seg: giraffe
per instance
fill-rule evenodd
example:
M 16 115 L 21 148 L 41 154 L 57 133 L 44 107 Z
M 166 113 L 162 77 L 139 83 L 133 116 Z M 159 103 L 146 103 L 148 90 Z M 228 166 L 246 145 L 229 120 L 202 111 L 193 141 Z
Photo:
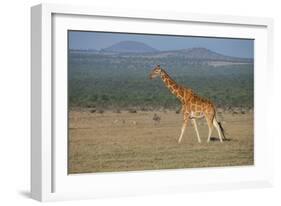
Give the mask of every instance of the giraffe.
M 184 86 L 179 85 L 169 76 L 167 72 L 158 65 L 150 72 L 149 79 L 153 79 L 160 76 L 162 80 L 166 86 L 170 91 L 170 92 L 178 98 L 182 105 L 182 109 L 181 110 L 183 114 L 183 123 L 180 136 L 177 143 L 180 143 L 186 128 L 188 125 L 190 120 L 192 121 L 197 137 L 199 143 L 201 143 L 201 139 L 198 130 L 197 126 L 196 119 L 205 117 L 209 130 L 207 142 L 210 142 L 212 131 L 214 126 L 217 131 L 219 136 L 220 142 L 223 142 L 223 138 L 225 139 L 224 131 L 220 123 L 216 118 L 216 112 L 214 104 L 209 100 L 201 97 L 195 93 L 192 89 L 183 87 Z

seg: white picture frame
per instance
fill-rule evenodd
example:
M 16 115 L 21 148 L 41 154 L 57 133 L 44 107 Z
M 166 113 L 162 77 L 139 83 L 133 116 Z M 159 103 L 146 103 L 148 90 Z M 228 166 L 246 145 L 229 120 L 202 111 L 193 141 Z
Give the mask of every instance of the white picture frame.
M 31 8 L 31 45 L 32 55 L 31 65 L 32 93 L 31 106 L 32 111 L 31 118 L 31 198 L 41 201 L 76 199 L 144 194 L 204 191 L 208 191 L 216 189 L 232 189 L 258 187 L 268 187 L 273 185 L 273 135 L 270 131 L 268 122 L 269 116 L 267 110 L 270 106 L 273 71 L 273 23 L 272 19 L 266 18 L 195 14 L 183 13 L 122 10 L 109 8 L 94 8 L 90 7 L 50 4 L 41 4 Z M 69 29 L 115 31 L 127 32 L 132 31 L 136 33 L 143 31 L 152 33 L 181 34 L 187 34 L 206 36 L 244 37 L 256 39 L 255 52 L 255 165 L 246 167 L 236 167 L 193 169 L 187 169 L 110 173 L 75 175 L 67 175 L 67 154 L 66 121 L 66 77 L 64 68 L 66 64 L 66 49 L 65 32 Z M 164 30 L 165 24 L 175 28 L 171 31 Z M 263 98 L 260 93 L 266 94 L 267 98 Z M 193 27 L 192 31 L 186 28 Z M 118 27 L 115 25 L 118 20 Z

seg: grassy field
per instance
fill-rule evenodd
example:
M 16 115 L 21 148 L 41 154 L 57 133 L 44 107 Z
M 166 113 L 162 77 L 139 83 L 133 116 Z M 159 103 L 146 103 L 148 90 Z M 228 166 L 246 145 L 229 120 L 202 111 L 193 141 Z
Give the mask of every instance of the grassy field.
M 227 166 L 250 165 L 254 164 L 254 157 L 253 116 L 252 112 L 241 113 L 223 112 L 218 116 L 218 120 L 221 121 L 225 129 L 228 140 L 222 143 L 218 141 L 218 133 L 214 130 L 212 134 L 211 142 L 207 143 L 207 136 L 208 128 L 204 119 L 198 121 L 198 127 L 202 142 L 200 145 L 197 141 L 196 134 L 191 123 L 188 127 L 181 143 L 177 143 L 182 123 L 182 114 L 177 114 L 173 111 L 152 112 L 152 111 L 132 113 L 125 111 L 119 113 L 107 111 L 103 113 L 91 113 L 90 110 L 70 110 L 69 119 L 69 174 L 80 173 L 145 170 L 162 169 L 189 168 L 208 167 Z M 161 117 L 160 122 L 155 122 L 152 117 L 155 113 Z

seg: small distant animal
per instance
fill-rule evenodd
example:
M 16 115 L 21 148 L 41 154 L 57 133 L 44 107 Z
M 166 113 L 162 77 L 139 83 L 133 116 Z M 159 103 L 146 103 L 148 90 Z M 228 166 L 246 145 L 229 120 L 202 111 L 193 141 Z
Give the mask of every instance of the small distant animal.
M 96 109 L 94 109 L 90 110 L 91 113 L 95 113 L 96 111 Z
M 134 109 L 131 109 L 127 112 L 132 113 L 136 113 L 138 112 Z
M 105 111 L 101 109 L 97 111 L 99 112 L 97 113 L 103 114 L 104 112 Z
M 153 119 L 155 123 L 159 123 L 161 119 L 161 117 L 155 113 L 154 114 Z

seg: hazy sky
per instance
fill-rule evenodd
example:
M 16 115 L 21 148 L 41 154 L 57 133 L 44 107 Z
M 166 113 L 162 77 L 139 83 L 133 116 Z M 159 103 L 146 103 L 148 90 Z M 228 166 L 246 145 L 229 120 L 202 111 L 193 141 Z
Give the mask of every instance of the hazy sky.
M 136 41 L 144 43 L 156 49 L 161 50 L 170 50 L 183 49 L 197 47 L 203 47 L 222 54 L 230 56 L 240 57 L 253 58 L 254 54 L 254 40 L 244 39 L 211 38 L 202 37 L 180 36 L 154 35 L 131 34 L 121 33 L 92 32 L 70 31 L 69 34 L 69 47 L 72 49 L 95 49 L 97 50 L 108 47 L 112 45 L 121 41 Z

